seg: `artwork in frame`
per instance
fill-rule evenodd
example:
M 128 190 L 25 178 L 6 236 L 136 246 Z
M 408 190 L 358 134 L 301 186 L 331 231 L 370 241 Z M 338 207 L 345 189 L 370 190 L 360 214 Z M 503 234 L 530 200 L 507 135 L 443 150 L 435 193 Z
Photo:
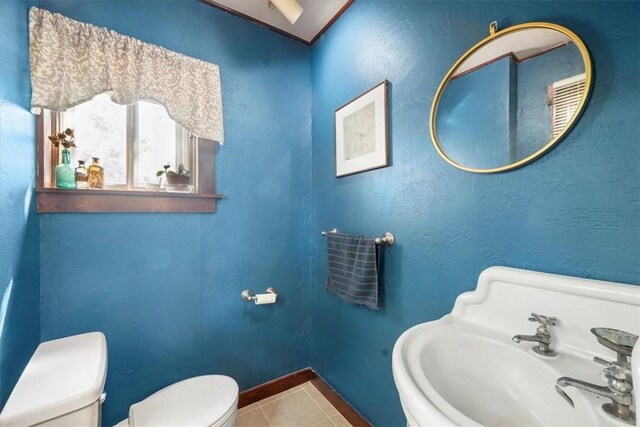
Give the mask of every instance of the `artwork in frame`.
M 388 115 L 388 81 L 386 80 L 336 110 L 335 115 L 335 163 L 336 177 L 340 177 L 379 168 L 389 166 Z

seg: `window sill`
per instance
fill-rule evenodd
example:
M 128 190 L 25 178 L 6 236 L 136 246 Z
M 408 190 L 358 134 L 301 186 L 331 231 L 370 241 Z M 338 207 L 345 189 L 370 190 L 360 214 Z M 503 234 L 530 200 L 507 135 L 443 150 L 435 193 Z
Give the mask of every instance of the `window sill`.
M 54 188 L 37 188 L 38 213 L 159 213 L 215 213 L 217 200 L 224 197 L 219 194 L 193 194 L 141 191 L 109 190 L 97 190 L 84 189 L 66 190 Z

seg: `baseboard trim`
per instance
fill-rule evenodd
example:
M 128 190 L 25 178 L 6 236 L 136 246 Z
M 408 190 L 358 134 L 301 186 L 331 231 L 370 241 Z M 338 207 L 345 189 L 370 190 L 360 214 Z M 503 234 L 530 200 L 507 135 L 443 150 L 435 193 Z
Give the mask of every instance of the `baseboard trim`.
M 261 400 L 292 388 L 318 377 L 317 373 L 310 368 L 305 368 L 259 385 L 244 391 L 240 392 L 238 408 L 244 407 Z
M 308 381 L 312 383 L 317 390 L 326 398 L 351 425 L 358 427 L 372 427 L 372 424 L 365 419 L 362 415 L 345 400 L 315 371 L 311 368 L 304 368 L 304 369 L 294 372 L 244 391 L 239 394 L 239 401 L 238 408 L 244 407 L 261 400 L 300 385 Z

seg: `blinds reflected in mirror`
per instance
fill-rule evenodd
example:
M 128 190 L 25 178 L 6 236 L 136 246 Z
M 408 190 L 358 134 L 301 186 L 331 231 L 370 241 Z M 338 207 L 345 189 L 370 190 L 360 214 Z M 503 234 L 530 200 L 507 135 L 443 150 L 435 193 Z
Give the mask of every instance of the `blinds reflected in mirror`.
M 551 123 L 552 137 L 559 136 L 571 119 L 578 108 L 585 89 L 586 75 L 583 73 L 554 83 L 548 87 L 549 103 L 551 110 Z

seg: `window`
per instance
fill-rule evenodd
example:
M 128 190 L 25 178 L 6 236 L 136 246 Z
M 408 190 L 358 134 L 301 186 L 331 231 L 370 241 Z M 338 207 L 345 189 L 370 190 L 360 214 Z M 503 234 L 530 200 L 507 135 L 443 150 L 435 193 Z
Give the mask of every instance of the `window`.
M 586 77 L 584 73 L 554 83 L 548 87 L 548 103 L 551 108 L 551 131 L 554 138 L 560 134 L 572 118 L 578 108 L 585 89 Z
M 112 102 L 108 94 L 100 94 L 90 101 L 86 102 L 64 112 L 54 113 L 54 120 L 58 125 L 54 132 L 59 132 L 67 128 L 74 128 L 77 148 L 72 149 L 72 157 L 77 161 L 83 159 L 88 167 L 93 157 L 97 157 L 104 168 L 105 188 L 118 189 L 127 189 L 144 188 L 146 184 L 159 183 L 160 178 L 156 177 L 156 172 L 163 169 L 163 165 L 170 164 L 173 171 L 181 164 L 193 173 L 196 166 L 193 139 L 190 133 L 172 120 L 162 105 L 144 101 L 128 106 L 123 106 Z
M 221 198 L 214 192 L 214 142 L 197 138 L 170 118 L 163 105 L 148 101 L 142 101 L 125 106 L 112 102 L 108 94 L 101 94 L 89 101 L 62 112 L 45 111 L 39 120 L 38 191 L 40 212 L 48 212 L 46 200 L 56 198 L 56 212 L 59 206 L 74 212 L 83 211 L 99 212 L 108 211 L 125 211 L 210 212 L 215 211 L 215 198 Z M 61 150 L 48 143 L 47 136 L 60 132 L 67 128 L 74 128 L 76 148 L 71 148 L 74 168 L 78 165 L 78 160 L 84 160 L 87 168 L 95 157 L 99 158 L 99 163 L 104 169 L 104 189 L 79 190 L 61 190 L 55 188 L 55 166 L 62 161 Z M 191 173 L 191 182 L 194 188 L 190 195 L 164 192 L 165 181 L 156 175 L 167 163 L 174 172 L 181 165 Z M 95 201 L 91 207 L 75 206 L 72 202 L 79 194 Z M 196 204 L 210 206 L 206 209 L 188 208 L 192 204 L 189 199 L 209 199 Z M 122 203 L 128 195 L 147 201 L 148 207 L 139 199 L 134 203 Z M 118 203 L 109 203 L 109 195 L 114 202 L 117 196 Z

